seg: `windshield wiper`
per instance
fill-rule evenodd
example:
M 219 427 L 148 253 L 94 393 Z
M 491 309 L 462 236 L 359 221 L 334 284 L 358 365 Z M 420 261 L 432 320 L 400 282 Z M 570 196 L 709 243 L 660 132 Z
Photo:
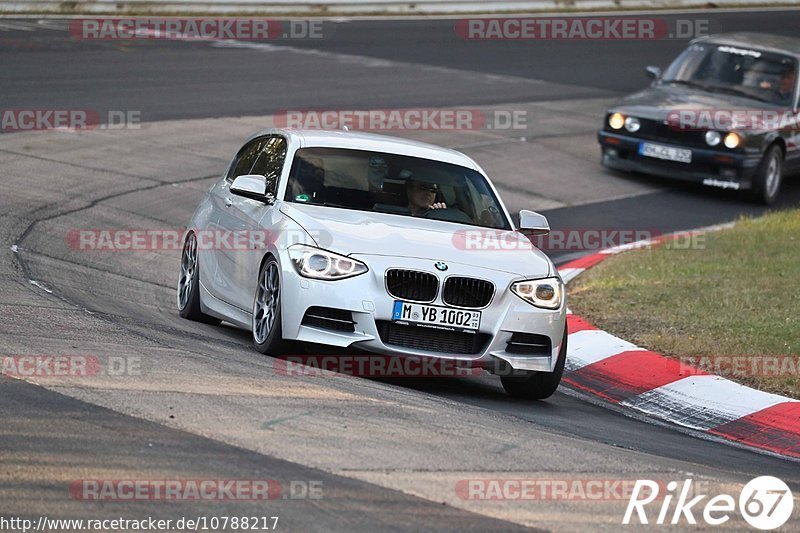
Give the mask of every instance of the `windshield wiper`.
M 731 87 L 719 86 L 708 86 L 707 89 L 712 92 L 721 92 L 734 95 L 741 96 L 763 102 L 768 103 L 773 103 L 769 99 L 755 95 L 745 91 Z

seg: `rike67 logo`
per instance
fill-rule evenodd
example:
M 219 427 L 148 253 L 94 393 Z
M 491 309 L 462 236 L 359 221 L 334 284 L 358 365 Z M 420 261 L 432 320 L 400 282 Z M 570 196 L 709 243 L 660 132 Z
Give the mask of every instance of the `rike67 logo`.
M 725 524 L 737 510 L 749 525 L 760 530 L 773 530 L 785 524 L 791 516 L 794 508 L 793 496 L 789 487 L 780 479 L 770 476 L 760 476 L 748 482 L 743 488 L 737 500 L 731 495 L 723 494 L 712 497 L 703 503 L 710 496 L 703 494 L 693 495 L 692 479 L 687 479 L 679 489 L 679 482 L 671 481 L 666 486 L 666 494 L 658 494 L 664 485 L 652 480 L 636 480 L 622 523 L 627 524 L 635 523 L 634 514 L 640 524 L 648 524 L 653 520 L 652 511 L 649 517 L 645 507 L 657 500 L 658 514 L 652 523 L 659 525 L 686 523 L 695 526 L 700 515 L 705 523 L 712 526 Z M 671 505 L 675 501 L 674 509 Z

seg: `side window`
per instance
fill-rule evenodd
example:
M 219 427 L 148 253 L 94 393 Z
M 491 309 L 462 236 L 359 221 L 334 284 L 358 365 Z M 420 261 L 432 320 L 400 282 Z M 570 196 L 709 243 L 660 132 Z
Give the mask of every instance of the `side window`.
M 267 192 L 274 195 L 277 191 L 277 184 L 283 168 L 287 150 L 287 142 L 283 137 L 277 136 L 273 136 L 268 139 L 253 167 L 250 173 L 264 175 L 267 179 Z
M 251 174 L 251 169 L 259 154 L 264 147 L 271 139 L 267 137 L 254 140 L 250 143 L 240 150 L 237 161 L 232 170 L 226 178 L 231 183 L 237 176 Z

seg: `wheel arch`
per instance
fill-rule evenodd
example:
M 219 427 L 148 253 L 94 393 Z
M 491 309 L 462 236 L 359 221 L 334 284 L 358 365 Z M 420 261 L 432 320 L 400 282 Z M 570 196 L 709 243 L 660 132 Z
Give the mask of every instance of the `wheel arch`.
M 762 157 L 766 155 L 769 150 L 774 146 L 777 146 L 781 150 L 782 156 L 785 160 L 787 149 L 785 141 L 780 135 L 775 135 L 765 140 L 765 146 Z
M 260 273 L 264 266 L 270 258 L 274 258 L 280 265 L 280 262 L 277 256 L 274 252 L 270 250 L 265 253 L 262 257 L 259 266 L 259 273 Z

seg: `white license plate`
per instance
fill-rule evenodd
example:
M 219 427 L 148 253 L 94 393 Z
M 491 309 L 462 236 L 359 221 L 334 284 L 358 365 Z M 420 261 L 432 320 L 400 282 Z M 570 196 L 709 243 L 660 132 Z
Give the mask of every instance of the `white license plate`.
M 643 142 L 639 146 L 639 154 L 648 157 L 685 163 L 691 163 L 692 155 L 691 150 L 679 148 L 658 144 Z
M 395 301 L 392 316 L 393 321 L 451 330 L 468 331 L 477 331 L 480 325 L 481 312 L 457 309 L 399 301 Z

